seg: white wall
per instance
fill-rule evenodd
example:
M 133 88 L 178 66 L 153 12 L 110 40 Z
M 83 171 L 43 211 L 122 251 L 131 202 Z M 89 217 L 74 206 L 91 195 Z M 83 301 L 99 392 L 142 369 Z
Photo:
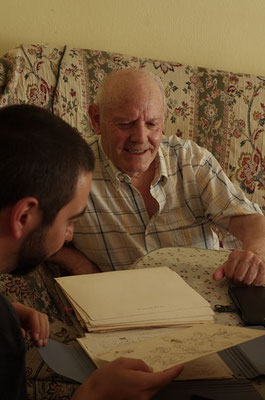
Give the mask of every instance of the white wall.
M 8 0 L 1 3 L 0 43 L 0 54 L 22 43 L 49 43 L 57 45 L 67 44 L 71 46 L 121 52 L 134 55 L 143 56 L 239 72 L 245 72 L 265 75 L 265 0 L 23 0 Z

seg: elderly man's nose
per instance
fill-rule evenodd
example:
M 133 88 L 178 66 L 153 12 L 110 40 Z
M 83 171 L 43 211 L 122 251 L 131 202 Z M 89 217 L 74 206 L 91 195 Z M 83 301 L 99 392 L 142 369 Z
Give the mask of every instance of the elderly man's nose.
M 147 137 L 148 133 L 148 131 L 144 124 L 140 124 L 135 127 L 132 137 L 133 140 L 138 142 L 140 143 L 144 143 Z

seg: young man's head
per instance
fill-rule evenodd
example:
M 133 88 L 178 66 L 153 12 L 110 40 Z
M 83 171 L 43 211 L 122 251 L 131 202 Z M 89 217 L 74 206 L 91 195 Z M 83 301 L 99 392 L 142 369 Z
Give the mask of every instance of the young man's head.
M 9 272 L 16 267 L 29 269 L 60 249 L 65 240 L 71 240 L 73 232 L 73 224 L 76 218 L 84 211 L 91 183 L 94 160 L 93 155 L 89 147 L 73 128 L 64 121 L 45 110 L 34 106 L 24 105 L 16 105 L 0 109 L 0 271 Z M 4 255 L 9 256 L 3 271 Z

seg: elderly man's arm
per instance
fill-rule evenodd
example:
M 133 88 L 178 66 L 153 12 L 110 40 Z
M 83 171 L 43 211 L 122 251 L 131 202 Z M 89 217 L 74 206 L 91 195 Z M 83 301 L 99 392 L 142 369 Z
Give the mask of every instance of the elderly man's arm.
M 225 277 L 230 280 L 248 285 L 258 286 L 265 285 L 265 216 L 258 214 L 250 214 L 252 215 L 232 216 L 228 230 L 231 234 L 242 241 L 242 249 L 237 249 L 231 252 L 227 261 L 220 267 L 216 270 L 213 276 L 214 280 L 219 280 Z
M 90 260 L 82 253 L 78 250 L 71 244 L 65 244 L 60 251 L 59 251 L 54 255 L 49 260 L 57 264 L 68 274 L 72 275 L 85 274 L 101 272 L 97 265 Z

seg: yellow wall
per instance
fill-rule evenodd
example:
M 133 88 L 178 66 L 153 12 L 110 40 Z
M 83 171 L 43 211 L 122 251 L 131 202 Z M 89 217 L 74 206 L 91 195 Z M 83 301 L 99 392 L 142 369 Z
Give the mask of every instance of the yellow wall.
M 265 75 L 265 0 L 7 0 L 1 2 L 0 10 L 1 14 L 0 31 L 0 54 L 21 43 L 50 43 L 58 45 L 66 44 L 76 47 L 99 49 L 180 62 L 238 72 L 245 72 Z

